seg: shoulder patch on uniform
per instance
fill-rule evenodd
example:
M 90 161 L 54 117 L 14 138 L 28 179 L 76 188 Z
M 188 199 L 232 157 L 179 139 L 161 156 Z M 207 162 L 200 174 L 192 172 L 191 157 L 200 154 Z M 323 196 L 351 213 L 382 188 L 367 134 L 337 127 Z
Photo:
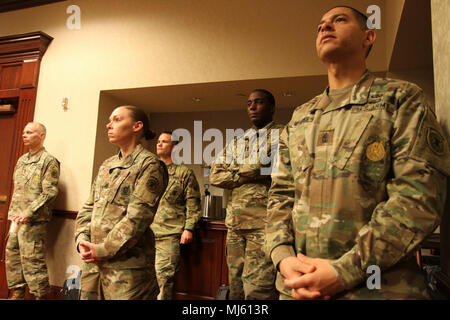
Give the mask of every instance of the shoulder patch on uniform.
M 58 178 L 58 171 L 55 169 L 54 168 L 51 172 L 51 177 L 55 179 Z
M 432 128 L 428 128 L 427 133 L 427 140 L 428 146 L 432 152 L 433 152 L 437 155 L 440 156 L 444 155 L 445 151 L 445 144 L 446 142 L 443 136 L 436 130 Z
M 154 177 L 150 177 L 148 180 L 146 185 L 148 190 L 152 192 L 157 191 L 159 188 L 160 183 L 159 183 L 158 179 Z
M 427 162 L 432 166 L 445 174 L 450 174 L 450 163 L 448 159 L 450 156 L 450 149 L 447 141 L 444 137 L 442 130 L 433 113 L 428 109 L 427 109 L 423 120 L 418 130 L 416 140 L 410 154 L 410 157 Z
M 159 187 L 160 184 L 157 178 L 153 177 L 150 177 L 148 180 L 146 185 L 148 190 L 152 192 L 157 191 Z

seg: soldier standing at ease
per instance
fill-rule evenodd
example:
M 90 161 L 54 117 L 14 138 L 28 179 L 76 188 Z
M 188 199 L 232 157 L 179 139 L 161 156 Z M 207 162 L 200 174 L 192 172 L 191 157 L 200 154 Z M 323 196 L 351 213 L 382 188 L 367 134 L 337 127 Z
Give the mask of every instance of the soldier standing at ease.
M 375 32 L 367 28 L 367 17 L 353 8 L 340 6 L 331 9 L 323 16 L 318 26 L 316 44 L 318 56 L 327 65 L 329 86 L 323 93 L 297 108 L 280 139 L 279 147 L 278 170 L 272 174 L 272 185 L 269 192 L 268 223 L 266 230 L 267 248 L 278 271 L 277 286 L 283 299 L 343 298 L 348 299 L 419 299 L 428 298 L 425 278 L 415 261 L 414 253 L 424 239 L 439 225 L 446 194 L 446 177 L 449 173 L 449 147 L 431 109 L 426 105 L 422 90 L 412 83 L 373 76 L 366 68 L 366 57 L 376 38 Z M 368 269 L 372 265 L 381 269 L 381 289 L 367 287 Z
M 157 278 L 160 291 L 158 298 L 160 300 L 171 300 L 173 297 L 173 285 L 175 274 L 179 271 L 180 253 L 180 244 L 187 244 L 192 242 L 194 228 L 201 215 L 201 210 L 199 186 L 193 171 L 183 165 L 177 165 L 173 163 L 171 155 L 172 151 L 176 144 L 172 139 L 172 132 L 167 131 L 162 133 L 159 137 L 157 145 L 157 153 L 160 158 L 167 166 L 169 177 L 169 181 L 168 186 L 162 198 L 155 217 L 154 221 L 151 226 L 156 238 L 156 262 L 155 262 Z
M 75 227 L 75 239 L 78 250 L 83 261 L 81 283 L 81 299 L 86 300 L 104 299 L 111 300 L 127 300 L 136 299 L 143 300 L 156 299 L 158 292 L 155 270 L 155 250 L 154 235 L 150 228 L 160 200 L 167 185 L 168 178 L 166 166 L 154 154 L 143 148 L 140 142 L 141 138 L 151 139 L 154 135 L 149 129 L 148 118 L 143 111 L 133 106 L 122 106 L 114 109 L 107 125 L 109 142 L 120 148 L 120 152 L 103 163 L 94 182 L 88 199 L 78 214 Z
M 263 251 L 264 239 L 264 230 L 266 222 L 267 193 L 271 183 L 270 173 L 271 161 L 263 164 L 260 160 L 265 156 L 270 159 L 275 152 L 276 144 L 272 140 L 277 141 L 278 134 L 284 126 L 273 123 L 273 116 L 275 109 L 275 100 L 272 94 L 266 90 L 256 89 L 249 95 L 247 112 L 254 128 L 247 130 L 245 134 L 230 142 L 211 166 L 210 177 L 210 183 L 215 186 L 232 190 L 231 200 L 228 205 L 225 223 L 228 229 L 226 244 L 230 286 L 230 299 L 278 299 L 278 294 L 275 288 L 275 270 L 269 258 Z M 276 139 L 271 138 L 276 135 Z
M 25 300 L 25 291 L 27 283 L 31 293 L 39 300 L 45 299 L 45 295 L 50 291 L 50 287 L 45 257 L 45 242 L 48 223 L 52 217 L 51 205 L 58 193 L 58 184 L 60 169 L 58 160 L 47 152 L 43 146 L 46 135 L 46 128 L 41 123 L 31 122 L 26 125 L 23 131 L 23 142 L 28 152 L 19 158 L 14 171 L 14 190 L 7 218 L 12 221 L 11 227 L 6 246 L 6 273 L 9 289 L 14 289 L 11 299 L 16 300 Z

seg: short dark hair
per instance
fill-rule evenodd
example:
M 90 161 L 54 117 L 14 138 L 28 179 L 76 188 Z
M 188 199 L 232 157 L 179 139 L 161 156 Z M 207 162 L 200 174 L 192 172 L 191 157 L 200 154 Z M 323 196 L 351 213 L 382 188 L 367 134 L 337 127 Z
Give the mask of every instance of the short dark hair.
M 251 92 L 252 93 L 256 92 L 260 92 L 264 94 L 269 102 L 272 106 L 275 106 L 275 99 L 272 93 L 265 89 L 256 89 Z
M 354 8 L 346 5 L 338 5 L 329 9 L 327 12 L 335 8 L 344 7 L 342 8 L 347 8 L 351 10 L 353 14 L 360 26 L 362 30 L 367 30 L 369 29 L 367 25 L 368 18 L 365 14 Z M 373 45 L 374 44 L 370 45 L 366 53 L 366 57 L 368 56 L 373 46 Z
M 151 140 L 155 137 L 155 133 L 151 130 L 149 128 L 149 121 L 148 117 L 144 111 L 139 108 L 135 106 L 127 105 L 123 106 L 122 107 L 127 109 L 130 113 L 131 118 L 136 122 L 141 121 L 143 124 L 142 136 L 147 140 Z
M 175 142 L 172 138 L 172 136 L 177 137 L 177 136 L 173 134 L 173 131 L 169 130 L 164 130 L 166 131 L 162 131 L 160 134 L 160 135 L 163 134 L 167 134 L 171 135 L 171 141 L 173 145 L 177 145 L 179 142 L 179 140 L 175 140 Z

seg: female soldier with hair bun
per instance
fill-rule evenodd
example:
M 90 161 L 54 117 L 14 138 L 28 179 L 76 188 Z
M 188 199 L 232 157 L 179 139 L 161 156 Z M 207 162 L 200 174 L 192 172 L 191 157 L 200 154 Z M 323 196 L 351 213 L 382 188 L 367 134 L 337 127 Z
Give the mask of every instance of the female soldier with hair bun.
M 94 182 L 88 199 L 78 214 L 75 229 L 75 238 L 77 249 L 83 262 L 81 284 L 81 299 L 107 299 L 117 300 L 140 299 L 156 299 L 159 291 L 155 273 L 155 243 L 153 233 L 149 227 L 157 210 L 160 199 L 166 188 L 168 180 L 167 168 L 154 154 L 143 148 L 140 142 L 141 138 L 150 139 L 156 135 L 149 129 L 149 122 L 145 112 L 133 106 L 119 106 L 112 113 L 107 126 L 109 142 L 119 147 L 120 152 L 103 163 Z

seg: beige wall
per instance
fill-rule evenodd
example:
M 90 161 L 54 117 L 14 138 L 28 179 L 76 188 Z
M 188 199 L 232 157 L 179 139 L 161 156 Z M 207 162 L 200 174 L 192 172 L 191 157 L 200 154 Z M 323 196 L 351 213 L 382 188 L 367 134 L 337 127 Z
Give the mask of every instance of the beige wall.
M 431 0 L 432 20 L 432 29 L 434 70 L 435 102 L 436 113 L 439 121 L 443 128 L 447 138 L 450 144 L 450 77 L 449 73 L 450 67 L 450 58 L 449 54 L 450 42 L 450 35 L 448 31 L 450 28 L 450 1 Z M 448 184 L 446 209 L 445 210 L 441 225 L 441 266 L 445 273 L 450 277 L 450 181 Z
M 385 23 L 381 26 L 385 29 L 385 37 L 386 47 L 385 45 L 387 63 L 388 67 L 390 64 L 391 56 L 394 48 L 397 32 L 401 17 L 405 0 L 398 0 L 396 1 L 386 1 L 385 5 L 385 9 L 383 12 L 384 15 L 382 21 Z
M 423 91 L 425 95 L 425 99 L 429 106 L 434 109 L 435 107 L 435 99 L 433 69 L 426 68 L 422 69 L 418 69 L 397 71 L 392 71 L 387 73 L 387 77 L 408 81 L 417 84 Z

